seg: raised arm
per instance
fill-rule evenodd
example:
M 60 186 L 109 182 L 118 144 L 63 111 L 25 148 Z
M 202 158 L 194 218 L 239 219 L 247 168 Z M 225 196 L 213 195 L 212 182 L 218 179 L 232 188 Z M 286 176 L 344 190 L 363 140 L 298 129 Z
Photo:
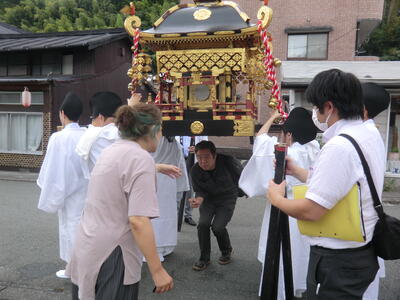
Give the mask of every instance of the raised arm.
M 260 134 L 268 133 L 275 119 L 279 118 L 281 116 L 279 112 L 275 110 L 274 110 L 271 115 L 269 119 L 266 121 L 257 134 L 257 136 L 262 135 Z

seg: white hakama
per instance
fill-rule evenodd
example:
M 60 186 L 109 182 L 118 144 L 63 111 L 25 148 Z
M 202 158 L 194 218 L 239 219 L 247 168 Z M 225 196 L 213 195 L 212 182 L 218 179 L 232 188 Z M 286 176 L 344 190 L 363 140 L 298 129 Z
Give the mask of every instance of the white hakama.
M 37 182 L 41 190 L 38 208 L 49 213 L 58 213 L 59 221 L 59 232 L 60 258 L 65 261 L 69 262 L 76 229 L 81 217 L 85 202 L 88 182 L 84 177 L 81 167 L 79 156 L 75 153 L 75 148 L 79 140 L 86 130 L 79 127 L 78 123 L 70 123 L 62 131 L 55 133 L 50 137 L 45 158 L 42 165 Z
M 266 134 L 263 134 L 257 137 L 253 149 L 253 154 L 245 168 L 240 179 L 239 185 L 248 196 L 265 196 L 269 180 L 274 178 L 274 146 L 277 142 L 276 137 L 271 137 Z M 291 246 L 293 277 L 294 290 L 295 296 L 299 297 L 306 289 L 306 283 L 309 255 L 309 245 L 302 237 L 298 229 L 296 219 L 289 217 L 289 222 Z M 296 164 L 305 169 L 309 169 L 312 165 L 320 149 L 318 142 L 315 140 L 303 145 L 295 143 L 288 148 L 288 156 L 292 158 Z M 268 201 L 265 209 L 259 241 L 258 259 L 263 265 L 265 256 L 266 246 L 268 235 L 270 211 L 271 206 Z M 285 299 L 283 268 L 282 259 L 280 265 L 278 292 L 278 299 Z M 292 187 L 296 185 L 303 184 L 295 178 L 291 176 L 286 176 L 287 185 L 288 199 L 292 199 Z
M 177 244 L 177 224 L 178 222 L 176 204 L 177 193 L 189 190 L 189 182 L 187 174 L 185 160 L 183 154 L 182 148 L 178 142 L 173 138 L 171 143 L 163 136 L 158 146 L 157 150 L 153 155 L 156 164 L 160 163 L 174 165 L 180 168 L 183 174 L 180 178 L 176 179 L 171 178 L 168 176 L 157 172 L 157 196 L 160 214 L 160 218 L 152 219 L 153 231 L 154 229 L 157 250 L 162 261 L 163 257 L 173 252 Z

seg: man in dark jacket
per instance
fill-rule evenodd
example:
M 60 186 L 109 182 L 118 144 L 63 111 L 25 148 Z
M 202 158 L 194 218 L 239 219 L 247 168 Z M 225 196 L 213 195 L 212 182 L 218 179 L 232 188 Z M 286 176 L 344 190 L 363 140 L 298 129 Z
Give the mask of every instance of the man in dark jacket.
M 198 225 L 198 236 L 201 254 L 199 260 L 193 264 L 193 269 L 199 271 L 204 270 L 210 263 L 210 254 L 211 250 L 210 241 L 210 226 L 217 239 L 220 250 L 222 254 L 217 263 L 223 265 L 231 263 L 232 248 L 228 232 L 226 226 L 231 219 L 235 208 L 236 200 L 239 194 L 238 182 L 242 169 L 240 162 L 229 156 L 217 154 L 215 145 L 209 141 L 202 141 L 195 146 L 195 152 L 198 162 L 192 167 L 191 175 L 195 197 L 189 200 L 193 208 L 199 207 L 200 213 L 200 217 Z

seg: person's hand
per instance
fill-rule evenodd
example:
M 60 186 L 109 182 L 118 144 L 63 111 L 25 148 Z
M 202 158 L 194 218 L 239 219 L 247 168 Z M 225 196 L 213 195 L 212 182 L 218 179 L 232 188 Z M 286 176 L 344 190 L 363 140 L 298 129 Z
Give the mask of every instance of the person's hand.
M 170 290 L 174 287 L 173 279 L 172 278 L 166 271 L 162 266 L 161 268 L 152 274 L 152 276 L 155 286 L 155 290 L 154 292 L 159 294 L 162 293 L 166 292 Z
M 192 208 L 196 208 L 200 207 L 200 206 L 202 203 L 204 199 L 203 197 L 194 197 L 196 198 L 191 198 L 190 197 L 189 202 Z
M 286 180 L 285 182 L 284 180 L 281 184 L 277 184 L 272 180 L 270 180 L 267 195 L 267 199 L 269 199 L 272 205 L 276 206 L 277 201 L 283 197 L 285 197 Z
M 158 164 L 156 165 L 157 169 L 157 172 L 161 173 L 170 177 L 174 179 L 178 178 L 178 177 L 182 176 L 182 170 L 179 168 L 173 165 L 165 164 Z
M 132 93 L 131 97 L 129 98 L 131 99 L 127 99 L 128 104 L 129 106 L 133 106 L 139 103 L 140 103 L 140 101 L 142 97 L 143 96 L 139 93 Z
M 274 121 L 275 120 L 281 117 L 281 113 L 277 110 L 274 110 L 271 112 L 270 119 Z

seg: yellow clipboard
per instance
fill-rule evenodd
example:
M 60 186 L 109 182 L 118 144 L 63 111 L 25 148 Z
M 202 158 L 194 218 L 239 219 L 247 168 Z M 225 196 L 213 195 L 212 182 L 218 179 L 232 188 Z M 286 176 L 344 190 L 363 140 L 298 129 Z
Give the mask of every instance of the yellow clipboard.
M 361 242 L 365 241 L 363 226 L 361 219 L 359 188 L 357 184 L 355 184 L 347 195 L 342 199 L 320 219 L 317 221 L 307 221 L 299 220 L 297 221 L 299 230 L 303 235 L 318 237 L 325 237 L 351 241 Z M 307 191 L 307 186 L 303 185 L 293 186 L 293 191 L 294 199 L 304 199 Z

